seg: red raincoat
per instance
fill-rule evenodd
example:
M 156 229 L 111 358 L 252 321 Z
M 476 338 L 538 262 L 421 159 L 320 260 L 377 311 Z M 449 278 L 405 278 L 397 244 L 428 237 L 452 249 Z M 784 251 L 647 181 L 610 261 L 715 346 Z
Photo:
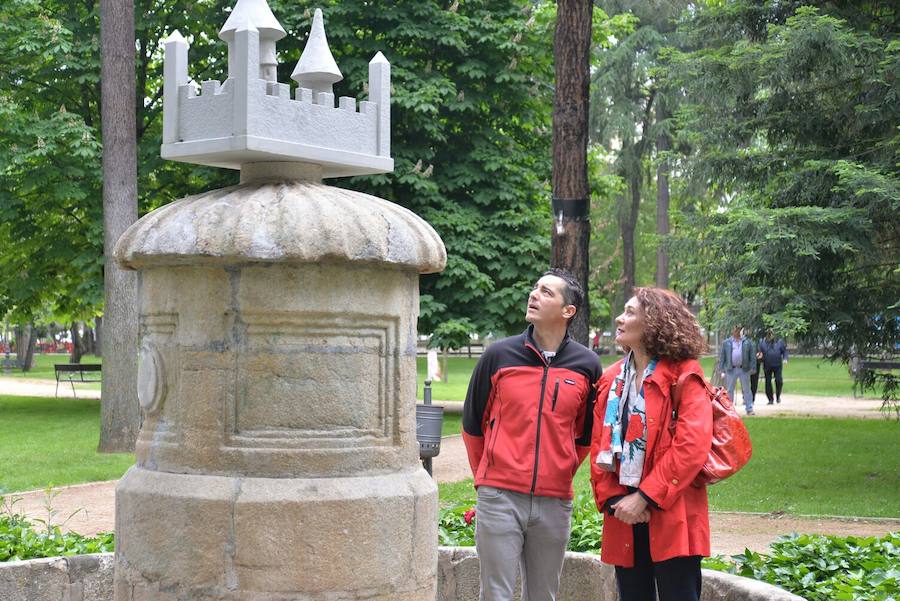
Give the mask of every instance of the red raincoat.
M 702 376 L 702 369 L 696 360 L 674 362 L 663 358 L 658 363 L 653 373 L 643 384 L 647 419 L 647 447 L 640 489 L 660 507 L 650 509 L 649 535 L 651 557 L 654 563 L 681 556 L 709 556 L 710 550 L 707 487 L 696 488 L 691 484 L 707 458 L 712 441 L 712 410 L 706 391 L 696 379 L 688 379 L 684 387 L 673 437 L 670 431 L 673 386 L 681 372 L 696 372 Z M 598 385 L 591 452 L 591 480 L 597 507 L 602 511 L 607 500 L 613 497 L 627 495 L 629 490 L 618 483 L 618 474 L 601 469 L 596 464 L 609 390 L 622 365 L 621 360 L 604 371 Z M 631 526 L 604 511 L 604 520 L 601 559 L 606 563 L 626 567 L 634 567 L 633 531 Z

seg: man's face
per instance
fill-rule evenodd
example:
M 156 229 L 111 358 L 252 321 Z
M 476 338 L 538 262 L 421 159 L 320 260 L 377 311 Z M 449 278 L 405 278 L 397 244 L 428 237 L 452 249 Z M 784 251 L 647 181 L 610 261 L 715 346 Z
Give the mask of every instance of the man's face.
M 571 305 L 566 305 L 564 297 L 565 283 L 561 278 L 551 275 L 545 275 L 538 280 L 528 298 L 525 320 L 537 326 L 565 325 L 566 321 L 575 313 L 575 307 Z
M 741 326 L 734 326 L 732 334 L 734 339 L 740 339 L 741 337 L 741 333 L 742 329 Z

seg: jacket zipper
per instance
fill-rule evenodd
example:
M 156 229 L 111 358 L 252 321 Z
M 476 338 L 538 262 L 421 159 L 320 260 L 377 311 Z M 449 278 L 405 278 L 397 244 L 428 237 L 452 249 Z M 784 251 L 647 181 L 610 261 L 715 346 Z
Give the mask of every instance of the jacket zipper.
M 489 428 L 490 426 L 490 439 L 488 453 L 488 467 L 493 466 L 494 450 L 494 446 L 496 442 L 496 433 L 494 429 L 496 418 L 490 420 Z
M 559 387 L 560 385 L 559 378 L 556 377 L 554 390 L 552 400 L 552 412 L 555 412 L 557 402 Z
M 549 369 L 548 365 L 544 363 L 544 371 L 541 383 L 540 397 L 539 401 L 536 430 L 536 435 L 535 458 L 532 483 L 530 491 L 533 495 L 536 488 L 540 451 L 540 438 L 542 415 L 542 410 L 545 392 L 546 383 Z

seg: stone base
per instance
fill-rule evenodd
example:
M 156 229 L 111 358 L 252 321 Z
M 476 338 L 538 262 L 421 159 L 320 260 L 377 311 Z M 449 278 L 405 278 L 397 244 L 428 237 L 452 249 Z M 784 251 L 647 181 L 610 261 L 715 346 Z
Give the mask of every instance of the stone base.
M 116 493 L 116 530 L 115 601 L 178 600 L 274 601 L 279 600 L 337 601 L 363 599 L 370 601 L 419 601 L 436 598 L 437 488 L 422 468 L 392 474 L 361 477 L 303 479 L 293 478 L 250 478 L 164 473 L 132 467 L 120 481 Z

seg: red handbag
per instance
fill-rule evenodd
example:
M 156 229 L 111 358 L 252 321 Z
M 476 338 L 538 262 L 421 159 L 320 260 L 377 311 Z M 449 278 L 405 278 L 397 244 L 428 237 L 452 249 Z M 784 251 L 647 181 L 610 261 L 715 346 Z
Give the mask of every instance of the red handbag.
M 674 386 L 673 395 L 673 418 L 669 428 L 673 433 L 677 416 L 677 410 L 685 382 L 692 376 L 701 379 L 712 407 L 712 442 L 709 454 L 701 470 L 693 482 L 693 486 L 699 487 L 716 483 L 736 473 L 749 462 L 752 454 L 752 446 L 749 434 L 725 388 L 712 386 L 697 373 L 687 372 L 680 375 Z

